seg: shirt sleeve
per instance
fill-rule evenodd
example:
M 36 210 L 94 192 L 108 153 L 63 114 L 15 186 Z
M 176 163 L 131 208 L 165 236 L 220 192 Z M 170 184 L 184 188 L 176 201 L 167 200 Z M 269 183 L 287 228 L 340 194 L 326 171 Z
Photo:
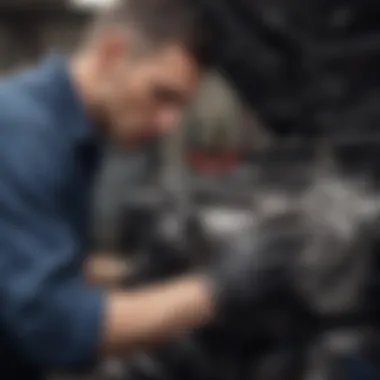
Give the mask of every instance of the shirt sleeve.
M 85 253 L 80 252 L 77 237 L 62 215 L 63 208 L 60 202 L 64 192 L 65 174 L 65 164 L 59 144 L 43 132 L 34 135 L 21 133 L 2 132 L 0 146 L 0 319 L 1 330 L 5 330 L 11 345 L 16 348 L 26 362 L 43 370 L 77 370 L 85 369 L 92 364 L 98 351 L 103 313 L 103 295 L 100 289 L 89 287 L 83 280 L 78 256 Z

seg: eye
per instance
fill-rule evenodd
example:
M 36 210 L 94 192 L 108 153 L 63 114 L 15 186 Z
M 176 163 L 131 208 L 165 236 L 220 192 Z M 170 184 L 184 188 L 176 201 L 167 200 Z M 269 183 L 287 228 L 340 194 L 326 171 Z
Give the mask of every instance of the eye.
M 183 105 L 185 102 L 184 96 L 178 91 L 170 88 L 161 86 L 162 87 L 156 87 L 154 90 L 154 96 L 157 101 L 162 104 L 181 105 Z

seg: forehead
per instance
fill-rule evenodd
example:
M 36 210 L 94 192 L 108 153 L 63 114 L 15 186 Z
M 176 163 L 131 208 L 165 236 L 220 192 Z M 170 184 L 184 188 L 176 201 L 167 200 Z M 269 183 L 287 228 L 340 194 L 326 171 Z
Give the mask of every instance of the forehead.
M 197 84 L 201 74 L 199 65 L 196 61 L 185 49 L 180 46 L 172 45 L 164 47 L 157 50 L 152 57 L 151 66 L 158 79 L 165 81 L 167 83 L 171 83 L 177 87 L 184 86 L 187 88 L 195 86 Z

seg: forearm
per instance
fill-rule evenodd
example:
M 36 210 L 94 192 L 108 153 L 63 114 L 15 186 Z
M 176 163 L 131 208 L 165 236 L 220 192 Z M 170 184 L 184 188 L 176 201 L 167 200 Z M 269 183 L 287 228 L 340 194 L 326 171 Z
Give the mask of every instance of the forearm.
M 103 356 L 113 356 L 124 355 L 133 350 L 171 339 L 187 330 L 196 328 L 208 322 L 213 316 L 213 307 L 210 292 L 204 282 L 195 277 L 188 277 L 160 285 L 143 289 L 139 291 L 127 293 L 110 294 L 107 299 L 103 336 L 101 350 Z
M 158 343 L 168 341 L 185 331 L 193 329 L 206 323 L 213 317 L 213 307 L 209 290 L 203 281 L 194 277 L 178 279 L 169 283 L 145 288 L 137 291 L 113 293 L 90 287 L 75 280 L 66 282 L 65 286 L 47 288 L 40 292 L 19 294 L 17 281 L 5 286 L 6 296 L 2 305 L 2 322 L 10 327 L 9 336 L 29 361 L 38 367 L 50 371 L 88 368 L 100 357 L 125 356 L 135 350 Z M 58 346 L 53 342 L 61 342 Z

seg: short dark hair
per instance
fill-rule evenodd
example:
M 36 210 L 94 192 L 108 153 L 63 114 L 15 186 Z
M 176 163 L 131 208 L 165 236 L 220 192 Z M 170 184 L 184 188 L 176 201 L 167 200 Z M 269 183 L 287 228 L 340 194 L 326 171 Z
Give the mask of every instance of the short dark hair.
M 97 20 L 98 24 L 103 26 L 119 24 L 120 25 L 130 25 L 138 31 L 145 38 L 151 43 L 159 46 L 170 43 L 179 43 L 192 55 L 201 66 L 209 66 L 211 62 L 208 52 L 208 34 L 200 11 L 196 6 L 194 0 L 117 0 L 112 6 L 100 13 Z

